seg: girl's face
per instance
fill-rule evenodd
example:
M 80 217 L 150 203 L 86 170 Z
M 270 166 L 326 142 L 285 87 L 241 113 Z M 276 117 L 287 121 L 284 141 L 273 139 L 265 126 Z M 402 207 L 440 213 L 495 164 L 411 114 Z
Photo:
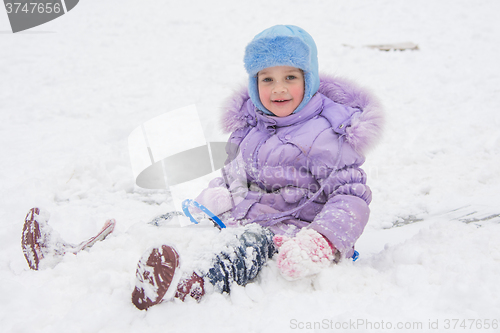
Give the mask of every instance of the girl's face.
M 263 69 L 257 74 L 259 96 L 260 100 L 264 107 L 278 117 L 285 117 L 289 115 L 296 109 L 303 99 L 304 93 L 304 76 L 302 70 L 291 66 L 276 66 Z

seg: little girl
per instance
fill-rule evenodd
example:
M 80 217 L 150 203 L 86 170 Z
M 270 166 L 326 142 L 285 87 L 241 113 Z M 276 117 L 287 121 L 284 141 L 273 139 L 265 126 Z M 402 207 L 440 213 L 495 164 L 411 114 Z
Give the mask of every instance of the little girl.
M 138 263 L 136 287 L 132 295 L 132 302 L 140 309 L 145 309 L 173 296 L 183 299 L 189 295 L 199 301 L 208 286 L 220 292 L 229 292 L 232 282 L 243 286 L 254 278 L 268 259 L 277 252 L 276 265 L 285 279 L 295 280 L 316 274 L 332 263 L 353 256 L 355 243 L 360 236 L 368 220 L 371 192 L 366 183 L 366 174 L 360 167 L 364 162 L 366 153 L 377 141 L 381 133 L 383 122 L 382 110 L 378 102 L 370 93 L 343 79 L 319 75 L 316 44 L 310 35 L 300 27 L 279 25 L 265 30 L 256 36 L 246 47 L 244 59 L 245 68 L 249 75 L 248 88 L 232 97 L 225 108 L 222 120 L 224 130 L 231 133 L 227 147 L 228 161 L 222 177 L 212 180 L 209 185 L 196 199 L 230 226 L 239 226 L 233 240 L 224 252 L 215 255 L 210 269 L 175 279 L 180 257 L 174 248 L 165 245 L 148 252 Z M 230 162 L 238 158 L 243 161 L 242 169 L 235 168 Z

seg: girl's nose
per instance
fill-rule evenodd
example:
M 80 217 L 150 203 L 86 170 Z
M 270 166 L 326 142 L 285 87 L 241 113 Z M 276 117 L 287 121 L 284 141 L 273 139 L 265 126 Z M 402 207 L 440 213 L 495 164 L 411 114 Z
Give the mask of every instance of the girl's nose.
M 274 86 L 273 93 L 281 93 L 286 92 L 286 88 L 283 84 L 279 83 L 278 83 Z

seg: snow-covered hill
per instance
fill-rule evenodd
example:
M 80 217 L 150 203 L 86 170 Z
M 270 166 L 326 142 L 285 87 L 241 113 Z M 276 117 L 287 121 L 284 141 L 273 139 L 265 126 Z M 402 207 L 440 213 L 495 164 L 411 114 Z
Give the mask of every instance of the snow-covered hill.
M 500 214 L 500 67 L 498 63 L 500 27 L 498 1 L 403 1 L 391 0 L 367 1 L 201 1 L 86 1 L 59 19 L 21 33 L 11 34 L 7 14 L 0 13 L 0 179 L 0 326 L 2 332 L 312 332 L 334 331 L 357 332 L 385 331 L 422 332 L 479 331 L 500 331 L 500 217 L 468 223 L 459 217 L 478 210 L 471 218 Z M 141 313 L 130 302 L 136 263 L 146 248 L 165 242 L 175 244 L 191 259 L 215 238 L 218 230 L 208 227 L 155 227 L 145 223 L 168 209 L 166 192 L 141 190 L 134 185 L 128 150 L 128 135 L 142 123 L 168 111 L 194 103 L 203 111 L 202 122 L 211 140 L 225 140 L 216 128 L 220 104 L 247 79 L 242 64 L 244 47 L 256 33 L 275 24 L 294 24 L 302 27 L 314 37 L 319 49 L 320 71 L 350 78 L 372 89 L 385 105 L 388 121 L 383 141 L 368 157 L 365 166 L 374 195 L 371 219 L 357 246 L 362 258 L 330 267 L 314 279 L 292 283 L 281 279 L 272 260 L 255 282 L 228 295 L 211 295 L 199 303 L 165 303 Z M 76 243 L 95 234 L 108 217 L 117 219 L 117 229 L 107 240 L 76 256 L 68 255 L 53 269 L 30 272 L 19 245 L 23 220 L 30 207 L 41 206 L 52 212 L 50 223 L 66 240 Z M 418 44 L 420 50 L 382 52 L 362 45 L 410 41 Z

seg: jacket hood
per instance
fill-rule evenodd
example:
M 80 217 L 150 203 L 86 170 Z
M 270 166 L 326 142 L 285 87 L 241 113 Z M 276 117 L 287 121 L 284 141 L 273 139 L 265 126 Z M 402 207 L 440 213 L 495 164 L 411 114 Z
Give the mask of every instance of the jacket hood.
M 318 92 L 322 94 L 334 102 L 340 104 L 353 108 L 358 108 L 361 112 L 355 112 L 351 119 L 350 125 L 345 132 L 345 139 L 358 153 L 365 155 L 370 149 L 374 147 L 381 137 L 384 124 L 384 116 L 383 109 L 379 101 L 368 89 L 359 87 L 358 85 L 347 79 L 333 76 L 321 75 Z M 225 133 L 230 133 L 247 126 L 247 121 L 248 115 L 243 111 L 242 107 L 251 99 L 247 88 L 243 88 L 228 99 L 224 106 L 221 121 L 222 128 Z
M 313 38 L 304 30 L 296 26 L 290 25 L 276 25 L 261 32 L 248 44 L 245 50 L 244 62 L 246 71 L 249 75 L 249 84 L 248 89 L 250 98 L 256 107 L 268 115 L 273 114 L 263 106 L 259 97 L 257 82 L 257 73 L 266 68 L 277 66 L 291 66 L 303 70 L 305 88 L 303 100 L 294 111 L 294 113 L 300 111 L 309 101 L 317 91 L 320 83 L 318 72 L 317 48 Z

